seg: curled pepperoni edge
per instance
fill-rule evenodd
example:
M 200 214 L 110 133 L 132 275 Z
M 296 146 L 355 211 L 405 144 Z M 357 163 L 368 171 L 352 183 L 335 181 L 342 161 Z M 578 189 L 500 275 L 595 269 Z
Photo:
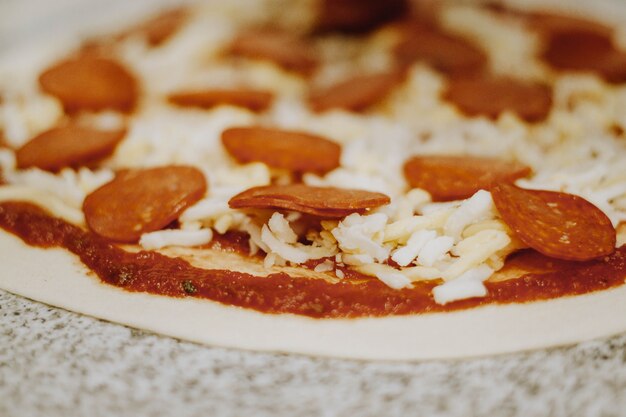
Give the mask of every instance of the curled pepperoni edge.
M 264 186 L 254 187 L 237 194 L 229 200 L 229 207 L 236 209 L 280 209 L 300 212 L 326 218 L 341 218 L 353 213 L 364 213 L 369 209 L 389 204 L 390 198 L 384 194 L 360 190 L 352 190 L 329 187 L 313 187 L 302 184 L 296 184 L 287 186 Z M 310 188 L 312 192 L 318 190 L 335 193 L 348 192 L 356 192 L 369 195 L 370 199 L 366 202 L 362 199 L 342 207 L 330 207 L 327 200 L 315 201 L 307 205 L 301 198 L 295 199 L 289 194 L 290 188 L 295 186 L 300 187 Z

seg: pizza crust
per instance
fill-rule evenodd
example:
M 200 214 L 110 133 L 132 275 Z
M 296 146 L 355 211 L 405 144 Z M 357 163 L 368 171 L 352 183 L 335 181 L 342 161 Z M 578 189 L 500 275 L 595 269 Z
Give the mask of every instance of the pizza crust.
M 343 319 L 315 319 L 287 314 L 271 315 L 194 298 L 174 298 L 142 293 L 132 293 L 104 284 L 73 255 L 62 249 L 43 249 L 26 246 L 18 237 L 0 231 L 0 262 L 3 266 L 0 276 L 0 288 L 37 301 L 79 313 L 172 337 L 213 346 L 261 351 L 280 352 L 367 360 L 408 360 L 454 358 L 499 354 L 571 344 L 595 338 L 604 337 L 626 331 L 626 286 L 585 295 L 525 304 L 495 305 L 454 312 L 378 318 Z

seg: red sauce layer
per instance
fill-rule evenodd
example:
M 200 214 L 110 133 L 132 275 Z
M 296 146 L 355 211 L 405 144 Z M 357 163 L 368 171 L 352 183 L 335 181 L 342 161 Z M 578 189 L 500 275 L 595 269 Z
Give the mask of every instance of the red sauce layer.
M 524 267 L 533 271 L 517 279 L 487 283 L 488 293 L 486 297 L 463 300 L 442 306 L 434 302 L 431 291 L 435 283 L 419 283 L 410 289 L 394 290 L 376 279 L 347 279 L 334 284 L 321 279 L 299 278 L 282 273 L 261 277 L 225 270 L 205 270 L 194 267 L 182 259 L 170 258 L 155 252 L 145 251 L 129 253 L 101 238 L 48 214 L 40 208 L 27 203 L 8 202 L 0 204 L 0 227 L 18 236 L 28 245 L 40 247 L 62 247 L 77 255 L 86 266 L 96 273 L 103 282 L 134 292 L 144 292 L 175 297 L 193 297 L 209 299 L 220 303 L 248 308 L 267 313 L 290 313 L 318 318 L 330 318 L 397 315 L 456 310 L 494 303 L 518 303 L 586 293 L 623 285 L 626 274 L 626 246 L 617 249 L 615 253 L 599 261 L 582 262 L 560 261 L 547 258 L 532 251 L 521 252 L 508 260 L 506 268 Z M 238 240 L 229 250 L 243 245 Z

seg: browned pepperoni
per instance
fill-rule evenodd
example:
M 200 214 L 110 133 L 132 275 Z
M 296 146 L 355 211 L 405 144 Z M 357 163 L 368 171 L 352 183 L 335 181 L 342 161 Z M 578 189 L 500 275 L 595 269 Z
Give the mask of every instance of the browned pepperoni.
M 281 209 L 290 210 L 326 218 L 341 218 L 353 213 L 362 213 L 369 209 L 388 204 L 390 201 L 389 197 L 383 194 L 361 190 L 344 189 L 329 187 L 314 187 L 301 184 L 293 184 L 291 185 L 271 185 L 251 188 L 233 197 L 229 202 L 229 207 L 234 208 Z
M 138 34 L 144 36 L 151 46 L 158 46 L 165 42 L 179 30 L 186 21 L 189 15 L 188 10 L 182 8 L 179 8 L 166 11 L 142 23 L 122 34 L 122 37 Z
M 321 112 L 336 108 L 339 108 L 352 111 L 362 111 L 384 99 L 391 91 L 403 81 L 403 77 L 402 73 L 395 71 L 357 76 L 323 89 L 314 90 L 310 93 L 309 102 L 312 109 L 317 112 Z
M 99 130 L 74 124 L 55 128 L 39 134 L 16 151 L 17 166 L 22 169 L 33 167 L 51 171 L 56 171 L 64 167 L 74 167 L 88 164 L 110 155 L 118 144 L 125 136 L 125 130 Z
M 626 52 L 616 49 L 610 37 L 599 34 L 579 32 L 556 33 L 547 40 L 547 44 L 542 56 L 544 60 L 554 68 L 560 70 L 585 71 L 595 72 L 607 81 L 614 83 L 626 82 Z
M 260 161 L 272 167 L 285 169 L 296 172 L 310 172 L 325 173 L 338 167 L 340 163 L 341 148 L 337 143 L 319 136 L 301 132 L 257 127 L 229 128 L 222 133 L 222 142 L 229 153 L 242 163 Z
M 136 80 L 121 64 L 111 59 L 88 55 L 84 55 L 57 64 L 42 73 L 39 78 L 39 83 L 44 91 L 56 97 L 61 101 L 68 112 L 73 112 L 79 110 L 100 110 L 108 108 L 124 111 L 128 111 L 133 108 L 137 99 L 138 91 Z
M 136 242 L 143 233 L 160 230 L 176 219 L 187 208 L 196 202 L 205 194 L 207 187 L 204 175 L 196 168 L 185 166 L 167 166 L 162 167 L 125 172 L 87 196 L 83 205 L 83 209 L 88 227 L 95 233 L 110 240 L 121 242 Z
M 258 90 L 244 89 L 205 89 L 207 90 L 188 91 L 171 94 L 168 98 L 170 102 L 180 106 L 206 108 L 210 108 L 219 105 L 224 104 L 247 108 L 253 111 L 262 111 L 266 109 L 271 105 L 274 96 L 271 92 Z
M 595 34 L 607 37 L 611 37 L 613 32 L 611 28 L 601 23 L 595 21 L 584 19 L 579 17 L 543 12 L 526 13 L 522 12 L 513 12 L 514 15 L 523 17 L 528 25 L 533 29 L 545 35 L 550 35 L 560 33 L 584 33 Z
M 530 168 L 519 163 L 493 158 L 466 156 L 414 156 L 404 164 L 404 174 L 411 187 L 424 189 L 430 193 L 434 201 L 448 201 L 468 198 L 481 189 L 488 189 L 494 182 L 511 182 L 529 175 L 532 172 Z
M 81 56 L 88 56 L 102 57 L 111 56 L 120 42 L 135 36 L 143 37 L 151 47 L 157 47 L 164 43 L 180 29 L 186 21 L 189 15 L 189 11 L 183 8 L 179 8 L 166 11 L 146 21 L 140 23 L 119 33 L 114 34 L 107 36 L 101 36 L 85 40 L 78 51 Z
M 400 16 L 408 10 L 408 0 L 388 0 L 384 1 L 376 0 L 319 0 L 318 5 L 317 19 L 315 26 L 318 31 L 328 31 L 357 32 L 366 31 L 374 28 L 380 24 Z
M 483 115 L 492 118 L 496 118 L 503 112 L 508 110 L 515 113 L 521 118 L 530 122 L 540 121 L 546 118 L 551 108 L 552 102 L 552 93 L 550 88 L 543 85 L 502 78 L 471 77 L 473 78 L 454 78 L 449 80 L 447 88 L 444 94 L 444 98 L 454 104 L 463 112 L 470 116 Z
M 286 69 L 307 74 L 311 73 L 317 65 L 317 61 L 315 53 L 311 45 L 303 39 L 297 37 L 289 33 L 275 30 L 258 30 L 240 33 L 232 42 L 230 46 L 230 51 L 232 54 L 246 57 L 254 59 L 262 59 L 269 60 Z
M 481 49 L 461 37 L 446 33 L 439 29 L 416 22 L 411 22 L 399 27 L 401 39 L 394 49 L 394 54 L 400 65 L 410 65 L 417 61 L 423 61 L 438 70 L 450 74 L 466 74 L 481 71 L 487 63 L 487 56 Z
M 581 197 L 560 192 L 521 189 L 513 185 L 503 183 L 497 185 L 491 189 L 494 202 L 503 220 L 520 240 L 530 247 L 547 256 L 559 259 L 578 261 L 584 261 L 609 255 L 615 251 L 616 232 L 607 216 L 595 206 Z

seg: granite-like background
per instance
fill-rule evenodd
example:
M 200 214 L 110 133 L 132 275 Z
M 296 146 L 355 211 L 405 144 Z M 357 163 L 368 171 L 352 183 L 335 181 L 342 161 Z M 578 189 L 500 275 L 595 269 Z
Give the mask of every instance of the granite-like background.
M 50 417 L 95 416 L 248 416 L 252 417 L 273 416 L 479 416 L 626 416 L 626 334 L 605 340 L 589 342 L 573 347 L 454 362 L 437 361 L 408 363 L 361 362 L 279 354 L 258 353 L 207 347 L 150 334 L 50 307 L 0 291 L 0 417 L 43 416 Z

